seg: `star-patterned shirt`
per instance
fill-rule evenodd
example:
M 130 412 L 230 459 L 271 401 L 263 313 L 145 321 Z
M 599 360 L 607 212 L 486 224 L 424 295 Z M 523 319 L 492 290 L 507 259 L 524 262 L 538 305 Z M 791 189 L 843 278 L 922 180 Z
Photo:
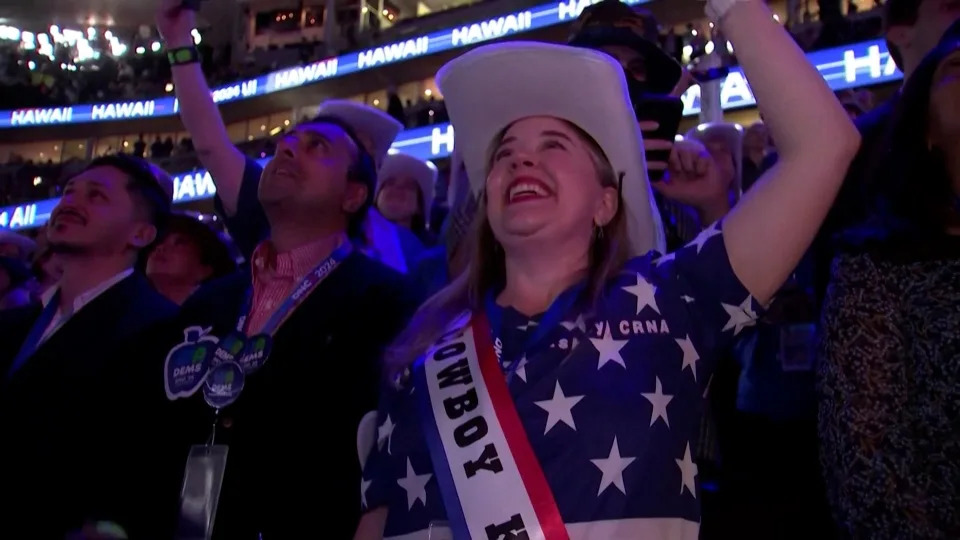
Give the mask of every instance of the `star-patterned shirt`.
M 608 287 L 592 314 L 571 311 L 548 335 L 549 345 L 529 356 L 520 354 L 528 332 L 538 324 L 539 316 L 529 319 L 510 309 L 504 309 L 502 328 L 503 359 L 519 358 L 514 375 L 508 379 L 510 392 L 532 447 L 540 463 L 571 538 L 696 540 L 699 530 L 699 487 L 691 447 L 697 436 L 705 395 L 718 352 L 746 327 L 754 324 L 759 307 L 731 270 L 719 224 L 715 224 L 682 249 L 665 256 L 653 253 L 629 261 Z M 424 538 L 431 523 L 446 521 L 444 505 L 422 430 L 415 392 L 412 385 L 389 390 L 381 400 L 376 443 L 365 467 L 361 490 L 363 508 L 389 508 L 385 534 L 387 538 Z M 485 504 L 495 504 L 495 492 Z

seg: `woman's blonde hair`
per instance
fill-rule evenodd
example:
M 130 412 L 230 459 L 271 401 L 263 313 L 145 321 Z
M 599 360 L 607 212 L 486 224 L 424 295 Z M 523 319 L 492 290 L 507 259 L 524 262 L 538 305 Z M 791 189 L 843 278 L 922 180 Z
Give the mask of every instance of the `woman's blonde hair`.
M 470 265 L 443 288 L 421 306 L 387 352 L 386 359 L 387 374 L 392 379 L 398 376 L 440 338 L 453 318 L 466 311 L 475 311 L 483 308 L 484 295 L 490 290 L 502 287 L 505 283 L 505 255 L 490 226 L 486 213 L 487 196 L 485 190 L 480 199 L 470 235 L 464 240 L 467 244 L 461 248 L 473 252 Z M 629 250 L 625 212 L 622 201 L 612 220 L 603 227 L 597 227 L 590 250 L 587 287 L 580 300 L 582 308 L 591 308 L 599 299 L 606 282 L 627 261 Z M 592 137 L 575 125 L 565 122 L 585 142 L 591 156 L 601 185 L 619 190 L 621 178 L 615 172 L 605 154 Z M 496 138 L 491 150 L 497 146 L 505 133 L 506 127 Z

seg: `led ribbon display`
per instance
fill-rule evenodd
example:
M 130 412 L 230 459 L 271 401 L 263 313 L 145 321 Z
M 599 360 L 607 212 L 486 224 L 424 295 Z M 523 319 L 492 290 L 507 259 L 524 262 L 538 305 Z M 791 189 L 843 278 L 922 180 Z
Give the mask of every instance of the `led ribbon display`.
M 213 90 L 212 95 L 216 103 L 225 103 L 261 96 L 416 58 L 571 21 L 585 8 L 598 0 L 569 0 L 541 5 L 530 9 L 427 34 L 373 48 L 278 71 L 253 79 L 233 83 Z M 87 123 L 174 116 L 178 113 L 178 102 L 173 96 L 149 100 L 0 111 L 0 129 L 35 126 Z M 810 58 L 828 78 L 835 75 L 854 87 L 900 77 L 881 39 L 843 48 L 811 54 Z M 730 74 L 727 85 L 735 93 L 748 92 L 740 72 Z M 694 88 L 685 95 L 686 113 L 695 115 L 699 89 Z M 645 4 L 651 0 L 622 0 L 632 5 Z M 833 55 L 822 56 L 828 51 Z
M 882 39 L 813 52 L 806 55 L 811 63 L 816 65 L 830 87 L 835 91 L 896 81 L 903 77 L 891 58 Z M 440 159 L 448 157 L 453 147 L 454 135 L 452 126 L 448 123 L 407 130 L 401 133 L 393 145 L 393 149 L 423 159 Z M 0 228 L 23 229 L 42 226 L 59 199 L 48 199 L 25 204 L 0 208 Z M 174 203 L 212 198 L 215 193 L 214 183 L 207 172 L 203 169 L 175 176 Z M 721 99 L 724 110 L 754 106 L 756 101 L 740 68 L 734 67 L 722 84 Z M 684 114 L 688 116 L 700 113 L 700 87 L 693 87 L 683 95 Z M 155 116 L 160 114 L 161 108 L 155 104 L 149 108 Z M 4 111 L 0 116 L 8 115 L 11 111 Z M 73 108 L 92 107 L 88 105 Z M 554 17 L 557 9 L 554 5 Z M 266 163 L 266 158 L 259 163 Z

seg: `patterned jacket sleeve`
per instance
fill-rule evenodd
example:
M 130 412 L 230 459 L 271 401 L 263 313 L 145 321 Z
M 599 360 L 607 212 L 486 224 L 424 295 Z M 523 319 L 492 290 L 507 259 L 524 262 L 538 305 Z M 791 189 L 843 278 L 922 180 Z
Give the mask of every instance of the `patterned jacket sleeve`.
M 890 446 L 901 444 L 891 437 L 904 426 L 891 425 L 901 415 L 897 412 L 907 405 L 910 398 L 902 381 L 912 376 L 902 359 L 906 353 L 900 327 L 898 289 L 892 280 L 886 279 L 868 255 L 840 255 L 833 265 L 822 314 L 818 372 L 820 396 L 819 424 L 821 445 L 821 459 L 830 498 L 841 515 L 841 521 L 860 521 L 851 515 L 889 504 L 877 498 L 878 493 L 869 485 L 861 485 L 860 479 L 888 477 L 888 471 L 898 469 L 898 464 L 889 462 L 898 452 L 888 452 Z M 897 498 L 906 495 L 896 489 L 881 498 Z

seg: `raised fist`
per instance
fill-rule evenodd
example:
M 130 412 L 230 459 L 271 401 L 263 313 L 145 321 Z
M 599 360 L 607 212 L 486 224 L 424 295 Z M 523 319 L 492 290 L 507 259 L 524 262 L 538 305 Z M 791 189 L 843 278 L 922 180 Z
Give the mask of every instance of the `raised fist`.
M 714 205 L 719 201 L 726 200 L 728 187 L 724 184 L 714 159 L 703 145 L 693 140 L 684 140 L 674 144 L 671 154 L 667 174 L 663 181 L 652 184 L 655 189 L 668 199 L 697 208 Z
M 196 11 L 182 8 L 182 0 L 160 0 L 156 18 L 156 24 L 167 48 L 189 47 L 194 45 L 192 32 L 196 27 Z

